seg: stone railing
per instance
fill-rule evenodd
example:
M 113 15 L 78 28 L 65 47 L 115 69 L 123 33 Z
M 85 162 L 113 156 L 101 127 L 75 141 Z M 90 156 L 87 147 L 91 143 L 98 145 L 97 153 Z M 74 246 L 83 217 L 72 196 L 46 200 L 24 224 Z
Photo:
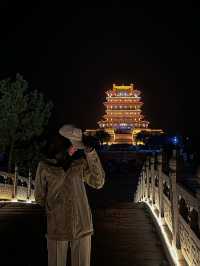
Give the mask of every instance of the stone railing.
M 0 201 L 18 201 L 33 202 L 35 201 L 34 196 L 34 182 L 31 178 L 31 175 L 30 171 L 29 174 L 28 178 L 23 177 L 19 175 L 18 174 L 17 167 L 14 174 L 0 171 Z
M 158 154 L 157 156 L 153 156 L 147 157 L 142 169 L 138 184 L 137 190 L 135 194 L 135 202 L 144 202 L 148 205 L 155 217 L 160 227 L 162 227 L 164 233 L 166 232 L 167 239 L 169 247 L 174 252 L 177 263 L 176 265 L 187 265 L 196 266 L 200 265 L 200 194 L 198 190 L 195 194 L 185 189 L 182 185 L 177 183 L 176 179 L 177 175 L 177 155 L 175 149 L 168 165 L 168 175 L 162 168 L 162 154 Z

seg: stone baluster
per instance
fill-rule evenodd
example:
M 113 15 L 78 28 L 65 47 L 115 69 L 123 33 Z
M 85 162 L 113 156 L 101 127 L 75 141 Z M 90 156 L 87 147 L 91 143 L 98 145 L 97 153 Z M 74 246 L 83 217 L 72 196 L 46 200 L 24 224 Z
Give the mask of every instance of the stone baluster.
M 159 216 L 162 222 L 164 222 L 164 211 L 163 194 L 163 182 L 162 165 L 162 150 L 161 153 L 158 155 L 157 160 L 158 176 L 158 180 L 159 196 Z
M 142 182 L 142 172 L 140 175 L 140 200 L 142 200 L 143 191 Z
M 155 158 L 153 154 L 150 159 L 150 164 L 151 180 L 151 195 L 152 203 L 155 204 Z
M 15 167 L 15 172 L 14 176 L 13 189 L 13 199 L 15 200 L 17 197 L 17 188 L 18 174 L 18 168 L 16 164 Z
M 143 200 L 147 199 L 146 198 L 146 186 L 145 182 L 146 172 L 145 163 L 143 164 L 142 173 L 142 179 L 143 193 Z
M 142 173 L 141 171 L 139 178 L 139 183 L 140 191 L 139 200 L 143 199 L 142 198 Z
M 146 191 L 145 182 L 145 170 L 146 172 L 145 167 L 145 163 L 142 168 L 142 199 L 146 198 L 145 197 L 145 189 Z
M 140 185 L 140 177 L 139 177 L 137 185 L 137 188 L 135 193 L 134 200 L 136 202 L 140 201 L 141 188 Z
M 140 179 L 139 177 L 138 181 L 136 193 L 136 202 L 140 200 Z
M 172 157 L 169 162 L 170 170 L 170 195 L 171 205 L 172 223 L 172 231 L 173 229 L 172 236 L 173 236 L 172 243 L 175 248 L 176 248 L 178 257 L 180 259 L 182 259 L 181 247 L 180 243 L 179 226 L 179 221 L 178 202 L 176 186 L 176 178 L 177 162 L 177 158 L 176 150 L 173 150 L 173 154 Z
M 30 200 L 31 196 L 31 172 L 29 168 L 28 180 L 27 193 L 27 199 Z
M 139 176 L 138 185 L 139 199 L 140 201 L 141 199 L 142 190 L 141 185 L 141 175 Z
M 146 181 L 147 179 L 146 188 L 147 199 L 149 202 L 150 196 L 150 179 L 149 181 L 150 176 L 150 172 L 149 167 L 150 163 L 149 162 L 149 158 L 147 158 L 146 161 Z
M 140 189 L 140 200 L 142 200 L 143 196 L 143 168 L 142 168 L 139 179 L 140 183 L 139 181 Z

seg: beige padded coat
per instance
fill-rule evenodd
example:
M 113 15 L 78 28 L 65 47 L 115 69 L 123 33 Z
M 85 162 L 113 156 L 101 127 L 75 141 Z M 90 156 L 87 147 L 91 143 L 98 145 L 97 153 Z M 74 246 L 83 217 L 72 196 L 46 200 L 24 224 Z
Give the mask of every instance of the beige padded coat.
M 86 159 L 83 158 L 73 161 L 69 169 L 65 172 L 62 167 L 56 167 L 56 160 L 46 160 L 39 163 L 36 175 L 35 186 L 35 199 L 38 204 L 45 207 L 47 216 L 47 235 L 49 239 L 64 240 L 71 240 L 80 238 L 93 233 L 93 226 L 91 212 L 88 202 L 84 182 L 85 182 L 90 186 L 99 190 L 104 184 L 105 174 L 98 156 L 95 150 L 86 154 Z

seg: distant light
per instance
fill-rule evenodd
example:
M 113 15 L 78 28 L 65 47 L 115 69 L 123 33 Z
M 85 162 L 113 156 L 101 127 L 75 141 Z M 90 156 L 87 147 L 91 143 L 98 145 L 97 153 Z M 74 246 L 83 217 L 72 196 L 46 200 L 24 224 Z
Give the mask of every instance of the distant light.
M 178 140 L 177 136 L 174 136 L 172 139 L 173 144 L 176 144 L 174 145 L 178 144 L 179 141 Z

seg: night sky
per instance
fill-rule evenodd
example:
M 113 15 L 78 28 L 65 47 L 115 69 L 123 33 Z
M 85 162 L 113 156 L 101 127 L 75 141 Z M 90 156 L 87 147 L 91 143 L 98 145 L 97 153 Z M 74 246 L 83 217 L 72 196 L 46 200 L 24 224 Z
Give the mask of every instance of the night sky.
M 163 5 L 159 7 L 124 8 L 117 2 L 108 8 L 68 7 L 63 5 L 47 3 L 30 5 L 28 0 L 26 4 L 14 3 L 5 0 L 1 6 L 0 25 L 1 29 L 0 42 L 0 78 L 13 76 L 19 71 L 29 83 L 30 87 L 41 91 L 54 102 L 53 114 L 50 123 L 50 129 L 56 128 L 64 123 L 73 123 L 82 128 L 96 128 L 97 124 L 104 112 L 105 91 L 112 87 L 112 83 L 121 84 L 127 84 L 135 82 L 141 90 L 144 103 L 143 111 L 146 119 L 150 121 L 150 126 L 154 128 L 161 128 L 172 134 L 200 135 L 199 122 L 199 108 L 200 104 L 198 94 L 199 90 L 200 32 L 200 9 L 187 6 L 176 7 Z

